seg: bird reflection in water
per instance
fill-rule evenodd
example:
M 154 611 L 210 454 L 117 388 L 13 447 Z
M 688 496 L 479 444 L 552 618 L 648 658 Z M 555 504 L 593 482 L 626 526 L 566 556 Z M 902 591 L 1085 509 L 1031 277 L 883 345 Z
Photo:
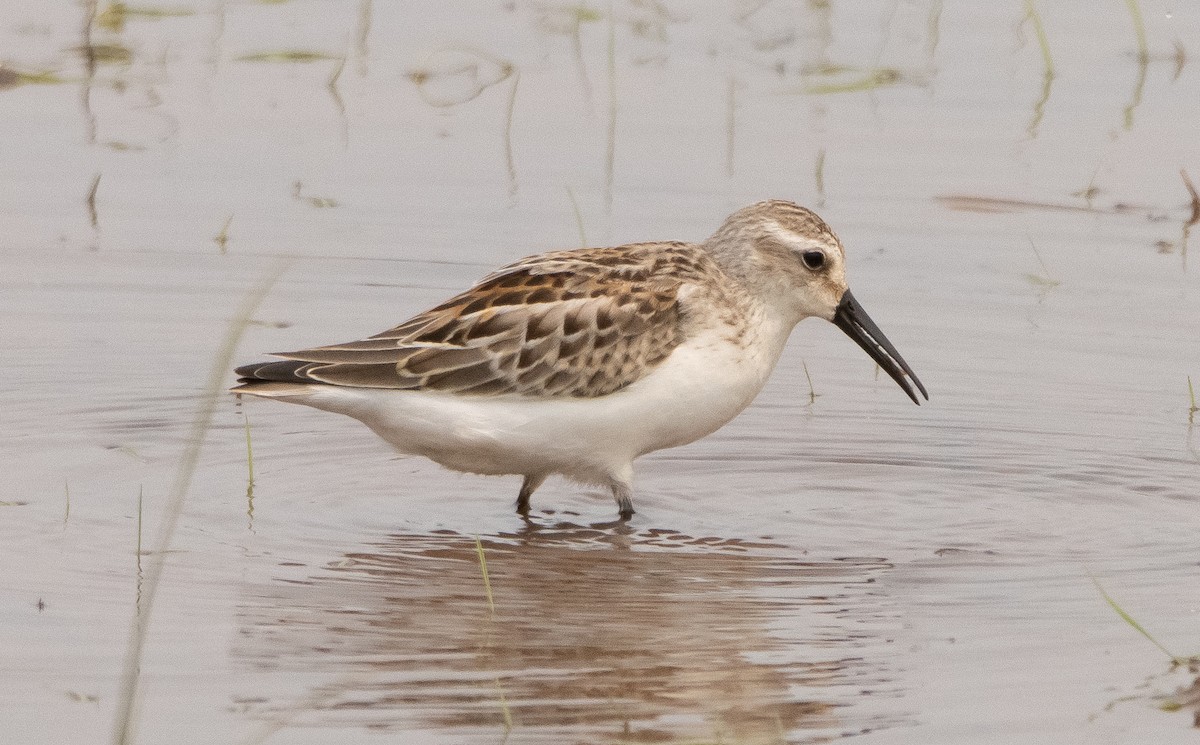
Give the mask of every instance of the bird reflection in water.
M 772 542 L 688 536 L 670 530 L 636 530 L 624 524 L 540 524 L 530 519 L 523 530 L 482 538 L 495 609 L 489 611 L 475 537 L 448 531 L 389 537 L 311 574 L 305 581 L 278 581 L 246 588 L 234 653 L 273 684 L 304 682 L 308 690 L 263 690 L 241 707 L 271 731 L 293 727 L 382 729 L 456 742 L 694 742 L 698 739 L 743 743 L 808 741 L 896 725 L 902 718 L 877 706 L 857 712 L 870 693 L 894 699 L 887 634 L 897 627 L 896 615 L 874 579 L 890 568 L 882 559 L 854 558 L 807 562 Z

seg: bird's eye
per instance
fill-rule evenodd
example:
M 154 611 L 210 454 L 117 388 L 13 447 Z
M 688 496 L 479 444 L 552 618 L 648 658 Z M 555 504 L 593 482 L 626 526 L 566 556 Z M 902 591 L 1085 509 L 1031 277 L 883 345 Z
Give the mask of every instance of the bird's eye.
M 811 250 L 803 252 L 802 257 L 803 263 L 811 270 L 819 270 L 824 266 L 825 260 L 825 253 L 815 250 Z

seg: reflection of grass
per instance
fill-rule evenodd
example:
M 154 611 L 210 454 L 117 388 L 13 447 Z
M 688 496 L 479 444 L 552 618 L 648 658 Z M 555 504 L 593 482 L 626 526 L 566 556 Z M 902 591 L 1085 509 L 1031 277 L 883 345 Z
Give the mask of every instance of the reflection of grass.
M 139 486 L 137 525 L 136 556 L 136 562 L 139 572 L 141 568 L 142 545 L 143 527 L 143 504 L 144 490 L 143 486 Z
M 255 484 L 251 432 L 247 415 L 243 411 L 246 444 L 247 456 L 248 482 L 247 493 L 248 497 L 252 498 Z
M 1187 61 L 1186 49 L 1178 39 L 1173 41 L 1174 54 L 1170 57 L 1175 64 L 1175 70 L 1173 75 L 1172 82 L 1177 81 Z
M 495 677 L 495 682 L 499 699 L 504 724 L 505 734 L 505 740 L 513 728 L 513 720 L 510 707 L 508 703 L 499 677 Z
M 495 619 L 495 608 L 492 589 L 484 549 L 480 538 L 475 536 L 475 547 L 480 567 L 490 618 Z M 494 680 L 503 720 L 505 736 L 502 742 L 506 741 L 513 728 L 513 717 L 499 675 Z
M 340 57 L 310 50 L 281 50 L 244 55 L 235 59 L 239 61 L 277 63 L 306 63 L 327 60 L 340 60 Z
M 96 199 L 99 185 L 102 173 L 97 173 L 94 178 L 90 187 L 85 202 L 88 210 L 91 227 L 98 228 L 98 215 Z
M 1174 654 L 1153 636 L 1135 619 L 1116 602 L 1104 589 L 1096 578 L 1092 577 L 1091 579 L 1105 601 L 1123 620 L 1152 643 L 1171 659 L 1172 663 L 1176 665 L 1186 665 L 1196 663 L 1200 658 L 1194 657 L 1181 657 Z

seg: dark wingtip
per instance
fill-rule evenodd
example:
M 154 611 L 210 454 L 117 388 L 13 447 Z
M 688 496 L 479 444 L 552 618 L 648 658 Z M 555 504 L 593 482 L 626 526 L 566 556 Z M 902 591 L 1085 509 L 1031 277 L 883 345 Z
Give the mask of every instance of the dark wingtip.
M 312 382 L 305 373 L 312 363 L 290 360 L 283 360 L 257 363 L 241 366 L 235 369 L 238 379 L 238 383 L 244 386 L 251 385 L 255 383 L 276 382 L 303 383 Z

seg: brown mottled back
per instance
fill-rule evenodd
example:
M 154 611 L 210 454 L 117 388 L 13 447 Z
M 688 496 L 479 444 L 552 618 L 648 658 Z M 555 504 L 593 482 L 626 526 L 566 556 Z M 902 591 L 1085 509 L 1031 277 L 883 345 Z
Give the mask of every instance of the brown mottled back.
M 290 360 L 243 367 L 236 371 L 247 381 L 317 382 L 361 387 L 444 391 L 458 394 L 596 397 L 609 394 L 637 381 L 664 360 L 683 340 L 678 292 L 683 285 L 721 271 L 701 247 L 680 243 L 660 243 L 549 253 L 523 259 L 488 276 L 471 289 L 389 330 L 364 340 L 275 355 Z

